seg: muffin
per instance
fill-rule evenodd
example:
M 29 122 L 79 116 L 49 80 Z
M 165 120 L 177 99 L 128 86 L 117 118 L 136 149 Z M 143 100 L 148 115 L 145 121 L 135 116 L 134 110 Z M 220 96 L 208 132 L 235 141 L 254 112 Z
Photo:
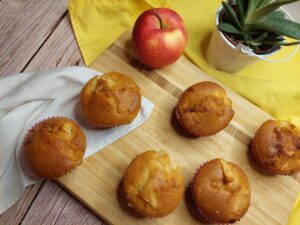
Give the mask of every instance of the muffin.
M 130 123 L 134 120 L 141 108 L 141 96 L 139 88 L 132 79 L 125 75 L 117 72 L 110 72 L 100 76 L 96 76 L 87 82 L 81 92 L 80 101 L 83 113 L 88 121 L 95 127 L 113 127 Z
M 250 185 L 247 177 L 240 167 L 233 163 L 227 162 L 225 160 L 217 158 L 206 163 L 202 166 L 200 168 L 195 175 L 192 187 L 192 194 L 197 208 L 200 214 L 210 222 L 213 223 L 234 223 L 242 218 L 247 211 L 250 205 Z
M 142 215 L 149 217 L 162 217 L 172 212 L 179 204 L 183 196 L 184 190 L 184 181 L 181 169 L 176 162 L 171 159 L 165 151 L 155 152 L 157 151 L 147 151 L 137 156 L 136 156 L 130 164 L 124 176 L 123 182 L 124 192 L 129 205 Z
M 259 165 L 262 169 L 271 174 L 289 175 L 300 171 L 300 130 L 291 123 L 286 121 L 266 120 L 260 127 L 257 131 L 251 145 L 251 152 L 255 162 Z
M 84 154 L 86 147 L 86 139 L 85 135 L 79 126 L 71 120 L 66 118 L 57 117 L 44 120 L 32 127 L 27 134 L 24 140 L 22 152 L 25 159 L 26 164 L 34 174 L 42 178 L 49 179 L 57 178 L 64 175 L 82 163 Z
M 204 82 L 200 82 L 193 85 L 184 91 L 178 102 L 176 109 L 176 117 L 180 124 L 186 131 L 195 136 L 208 136 L 213 135 L 225 128 L 229 123 L 233 117 L 234 113 L 232 109 L 232 104 L 231 100 L 227 97 L 224 89 L 219 85 L 212 82 L 206 81 Z

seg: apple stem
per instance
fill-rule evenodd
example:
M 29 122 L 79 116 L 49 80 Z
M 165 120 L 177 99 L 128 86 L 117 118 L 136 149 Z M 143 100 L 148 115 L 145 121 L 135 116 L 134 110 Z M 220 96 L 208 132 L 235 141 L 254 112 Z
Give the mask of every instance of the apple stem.
M 163 24 L 162 19 L 158 12 L 154 7 L 153 9 L 154 15 L 157 17 L 160 23 L 160 28 L 163 29 Z

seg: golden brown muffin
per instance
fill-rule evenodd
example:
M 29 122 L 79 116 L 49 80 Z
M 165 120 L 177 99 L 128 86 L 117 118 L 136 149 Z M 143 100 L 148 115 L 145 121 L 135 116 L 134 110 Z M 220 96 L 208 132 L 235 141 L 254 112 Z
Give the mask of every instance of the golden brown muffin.
M 192 191 L 195 203 L 197 208 L 202 215 L 212 223 L 233 223 L 241 219 L 248 209 L 250 205 L 250 185 L 247 177 L 240 167 L 234 164 L 218 158 L 205 163 L 197 172 L 192 185 Z
M 133 208 L 142 215 L 150 217 L 162 217 L 172 212 L 178 205 L 183 197 L 184 187 L 184 181 L 181 169 L 176 162 L 171 159 L 166 152 L 162 151 L 158 152 L 154 151 L 147 151 L 135 157 L 128 167 L 123 179 L 124 191 L 129 204 Z
M 40 122 L 30 129 L 25 138 L 23 145 L 23 153 L 26 163 L 34 173 L 42 178 L 49 179 L 56 178 L 64 175 L 82 163 L 84 154 L 86 147 L 86 136 L 78 125 L 70 119 L 57 117 L 58 118 L 50 118 Z
M 300 171 L 300 130 L 298 129 L 292 124 L 290 122 L 284 121 L 267 120 L 267 121 L 263 123 L 257 131 L 251 145 L 251 152 L 255 161 L 260 166 L 266 171 L 272 174 L 276 174 L 287 175 L 295 173 Z
M 232 109 L 232 104 L 231 100 L 227 97 L 224 89 L 216 83 L 207 81 L 203 82 L 200 82 L 193 85 L 186 90 L 184 92 L 180 98 L 176 108 L 176 116 L 179 122 L 184 129 L 188 132 L 196 136 L 209 136 L 215 134 L 225 128 L 229 123 L 233 117 L 234 113 Z
M 141 106 L 141 95 L 138 87 L 132 79 L 125 75 L 117 72 L 111 72 L 100 76 L 96 76 L 89 80 L 81 91 L 80 100 L 83 112 L 88 121 L 95 127 L 112 127 L 131 123 L 137 115 Z

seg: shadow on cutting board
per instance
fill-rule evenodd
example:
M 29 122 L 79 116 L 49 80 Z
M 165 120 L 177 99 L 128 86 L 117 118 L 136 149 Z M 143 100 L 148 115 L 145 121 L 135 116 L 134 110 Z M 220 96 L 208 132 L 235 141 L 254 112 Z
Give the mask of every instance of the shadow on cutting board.
M 127 213 L 131 216 L 137 219 L 142 219 L 146 218 L 144 216 L 140 214 L 131 207 L 129 206 L 126 198 L 125 195 L 123 188 L 123 182 L 122 179 L 118 186 L 117 191 L 117 198 L 121 209 Z

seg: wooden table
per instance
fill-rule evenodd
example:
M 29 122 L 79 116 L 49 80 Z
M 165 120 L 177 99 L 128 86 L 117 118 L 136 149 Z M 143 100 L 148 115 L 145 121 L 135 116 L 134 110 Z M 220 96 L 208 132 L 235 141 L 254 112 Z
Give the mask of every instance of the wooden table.
M 67 10 L 68 0 L 53 0 L 49 1 L 45 0 L 0 0 L 0 77 L 16 73 L 34 70 L 42 70 L 75 65 L 85 66 L 71 28 L 69 17 Z M 0 225 L 23 224 L 81 224 L 105 224 L 102 220 L 98 218 L 69 194 L 55 183 L 50 181 L 47 181 L 28 187 L 20 200 L 12 207 L 0 216 Z M 295 19 L 300 20 L 300 2 L 285 7 L 291 12 Z

